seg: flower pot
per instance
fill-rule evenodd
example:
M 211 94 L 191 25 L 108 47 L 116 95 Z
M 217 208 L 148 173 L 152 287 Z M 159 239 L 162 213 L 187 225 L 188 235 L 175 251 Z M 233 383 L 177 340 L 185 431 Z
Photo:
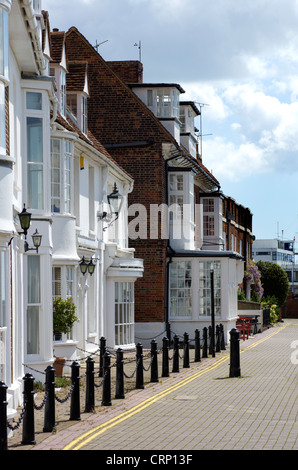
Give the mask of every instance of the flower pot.
M 54 362 L 53 367 L 55 369 L 56 373 L 55 375 L 59 377 L 62 377 L 64 373 L 64 366 L 67 358 L 63 357 L 56 357 Z

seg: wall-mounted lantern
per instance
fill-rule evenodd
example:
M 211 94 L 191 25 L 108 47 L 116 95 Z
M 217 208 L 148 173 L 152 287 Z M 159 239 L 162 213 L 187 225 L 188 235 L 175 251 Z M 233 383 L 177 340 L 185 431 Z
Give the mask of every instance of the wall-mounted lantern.
M 18 232 L 19 235 L 25 235 L 24 250 L 26 252 L 33 250 L 35 250 L 38 254 L 38 250 L 41 244 L 42 235 L 40 235 L 36 229 L 35 233 L 32 236 L 33 243 L 34 247 L 29 247 L 29 245 L 27 241 L 27 234 L 31 224 L 31 219 L 32 215 L 29 211 L 28 213 L 24 203 L 24 207 L 21 213 L 18 214 L 18 215 L 20 222 L 21 227 L 23 231 L 22 232 Z M 13 236 L 8 244 L 10 245 L 13 238 Z
M 20 222 L 21 227 L 26 238 L 27 234 L 28 229 L 29 230 L 31 222 L 31 218 L 32 214 L 28 212 L 24 203 L 24 207 L 21 213 L 18 214 Z
M 30 248 L 28 244 L 26 240 L 25 240 L 24 244 L 24 248 L 25 252 L 33 250 L 37 250 L 36 251 L 38 254 L 38 250 L 41 244 L 42 235 L 40 235 L 36 229 L 35 233 L 32 236 L 33 243 L 34 247 Z
M 113 192 L 109 195 L 107 197 L 110 210 L 110 215 L 106 212 L 99 213 L 98 216 L 100 220 L 103 220 L 109 223 L 109 225 L 103 229 L 104 231 L 118 219 L 121 208 L 123 197 L 119 192 L 116 183 L 114 183 L 114 185 Z M 114 220 L 111 219 L 115 216 Z
M 91 276 L 92 276 L 95 270 L 95 266 L 96 266 L 93 262 L 93 261 L 92 257 L 88 263 L 84 258 L 84 256 L 79 264 L 81 273 L 84 275 L 88 272 Z

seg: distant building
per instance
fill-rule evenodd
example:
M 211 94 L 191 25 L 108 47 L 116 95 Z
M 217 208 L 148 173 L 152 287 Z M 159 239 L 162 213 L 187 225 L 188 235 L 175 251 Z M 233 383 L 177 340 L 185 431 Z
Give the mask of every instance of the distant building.
M 281 266 L 286 272 L 288 276 L 290 284 L 290 291 L 292 291 L 294 295 L 298 295 L 298 264 L 295 264 L 295 259 L 294 240 L 265 239 L 258 239 L 253 242 L 252 252 L 252 256 L 255 262 L 260 261 L 266 261 L 275 263 Z

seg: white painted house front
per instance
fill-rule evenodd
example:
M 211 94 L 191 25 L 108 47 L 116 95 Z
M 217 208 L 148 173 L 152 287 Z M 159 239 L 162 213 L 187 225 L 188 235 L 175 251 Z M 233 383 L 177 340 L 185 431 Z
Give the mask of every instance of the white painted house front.
M 76 117 L 67 98 L 67 75 L 72 73 L 62 46 L 62 60 L 55 63 L 48 15 L 41 11 L 41 1 L 21 0 L 0 0 L 0 233 L 0 378 L 8 387 L 9 406 L 16 407 L 22 402 L 23 378 L 26 372 L 32 373 L 36 380 L 44 381 L 44 372 L 47 366 L 53 363 L 55 356 L 63 356 L 72 361 L 97 350 L 102 336 L 106 337 L 108 347 L 134 347 L 134 284 L 143 272 L 143 261 L 134 258 L 134 249 L 128 249 L 127 196 L 133 189 L 133 179 L 114 162 L 99 142 L 90 135 L 85 117 L 88 104 L 88 88 L 87 75 L 83 74 L 84 86 L 70 92 L 77 97 Z M 52 301 L 54 296 L 73 297 L 78 319 L 70 334 L 57 337 L 53 331 Z M 31 214 L 31 225 L 26 237 L 30 249 L 26 252 L 19 217 L 24 205 Z M 117 217 L 111 213 L 107 198 L 116 188 L 120 194 L 121 207 Z M 81 274 L 80 263 L 92 261 L 95 266 L 94 274 Z M 36 230 L 42 237 L 38 252 L 33 247 L 31 237 Z

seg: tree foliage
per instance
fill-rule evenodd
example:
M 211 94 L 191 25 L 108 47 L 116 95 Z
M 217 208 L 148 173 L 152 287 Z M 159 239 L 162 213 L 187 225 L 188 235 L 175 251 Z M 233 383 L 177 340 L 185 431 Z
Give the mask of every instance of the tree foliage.
M 277 264 L 272 262 L 258 261 L 257 265 L 261 275 L 262 285 L 264 290 L 263 301 L 267 298 L 275 297 L 278 303 L 278 307 L 283 306 L 287 298 L 289 290 L 289 282 L 288 277 L 285 271 L 282 267 Z
M 68 298 L 64 300 L 60 297 L 54 297 L 53 300 L 53 326 L 54 332 L 65 333 L 69 333 L 71 330 L 73 325 L 78 319 L 75 314 L 76 308 L 72 298 Z

